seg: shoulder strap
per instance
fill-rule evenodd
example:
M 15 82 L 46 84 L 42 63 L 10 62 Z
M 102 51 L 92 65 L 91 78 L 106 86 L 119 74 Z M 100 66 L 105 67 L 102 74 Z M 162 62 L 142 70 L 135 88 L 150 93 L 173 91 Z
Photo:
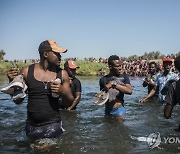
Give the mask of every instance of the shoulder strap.
M 34 79 L 34 70 L 35 64 L 31 64 L 33 65 L 29 65 L 28 69 L 27 80 L 27 81 L 30 80 Z
M 57 78 L 60 78 L 61 80 L 61 85 L 63 83 L 62 70 L 63 69 L 60 69 L 57 74 Z

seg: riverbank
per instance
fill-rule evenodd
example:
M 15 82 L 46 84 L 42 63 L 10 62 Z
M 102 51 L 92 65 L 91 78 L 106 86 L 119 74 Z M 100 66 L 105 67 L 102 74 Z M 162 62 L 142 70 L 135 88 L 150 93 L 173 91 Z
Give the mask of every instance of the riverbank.
M 100 74 L 98 73 L 103 73 L 102 75 L 108 72 L 108 69 L 106 64 L 105 63 L 101 63 L 93 62 L 83 60 L 79 60 L 75 62 L 80 68 L 77 70 L 77 74 L 80 76 L 95 76 Z M 12 67 L 13 67 L 14 64 L 11 62 L 6 62 L 2 61 L 1 63 L 0 61 L 0 73 L 5 73 Z M 25 63 L 23 62 L 16 62 L 15 65 L 20 69 L 33 63 L 30 62 Z M 63 67 L 64 61 L 62 61 L 61 66 L 62 69 Z M 100 70 L 102 71 L 99 71 Z

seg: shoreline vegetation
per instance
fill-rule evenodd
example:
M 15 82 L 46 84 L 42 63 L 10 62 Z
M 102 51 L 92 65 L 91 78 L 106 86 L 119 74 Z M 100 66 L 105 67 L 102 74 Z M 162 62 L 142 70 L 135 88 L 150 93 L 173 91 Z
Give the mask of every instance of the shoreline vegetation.
M 109 69 L 108 68 L 107 59 L 103 61 L 99 61 L 91 59 L 89 60 L 79 60 L 73 59 L 75 62 L 78 67 L 79 65 L 79 68 L 77 70 L 77 75 L 80 76 L 102 76 L 108 74 Z M 132 60 L 123 60 L 122 73 L 125 73 L 129 75 L 130 76 L 145 76 L 147 72 L 148 68 L 148 63 L 152 61 L 155 61 L 158 65 L 158 66 L 162 64 L 162 59 L 146 60 L 139 60 L 136 59 Z M 37 60 L 34 60 L 30 61 L 0 61 L 0 74 L 6 74 L 7 71 L 13 67 L 16 67 L 20 69 L 24 67 L 28 66 L 31 64 L 36 63 L 39 61 Z M 60 68 L 64 69 L 63 65 L 64 67 L 65 60 L 62 60 L 61 63 Z
M 149 62 L 153 61 L 157 63 L 158 68 L 157 72 L 162 70 L 162 58 L 166 56 L 158 51 L 155 52 L 151 52 L 147 53 L 145 51 L 144 55 L 140 56 L 134 55 L 127 57 L 120 57 L 121 61 L 122 59 L 122 64 L 121 73 L 125 73 L 129 75 L 130 76 L 144 76 L 147 74 L 148 70 L 148 66 Z M 77 59 L 79 58 L 75 58 L 63 59 L 60 66 L 63 70 L 63 66 L 65 61 L 70 59 L 75 61 L 76 65 L 80 67 L 77 71 L 77 75 L 80 76 L 102 76 L 106 74 L 108 74 L 109 68 L 108 70 L 108 65 L 107 63 L 108 59 L 106 58 L 101 57 L 98 59 L 91 57 L 89 58 L 85 58 L 82 60 Z M 12 61 L 4 60 L 4 57 L 5 53 L 2 49 L 0 52 L 0 72 L 1 74 L 5 74 L 9 69 L 15 66 L 16 67 L 20 69 L 31 64 L 39 62 L 39 60 L 38 59 L 34 59 L 26 60 L 28 59 L 22 60 L 16 60 Z M 180 55 L 180 50 L 178 53 L 174 54 L 166 55 L 174 59 L 176 56 Z M 174 67 L 173 70 L 175 71 Z
M 149 53 L 145 52 L 142 56 L 134 55 L 127 57 L 120 57 L 123 63 L 122 67 L 122 73 L 126 73 L 131 76 L 144 76 L 147 72 L 148 67 L 148 63 L 152 61 L 155 61 L 160 69 L 162 68 L 162 58 L 166 56 L 165 55 L 160 53 L 160 51 L 154 51 Z M 88 58 L 84 58 L 84 60 L 80 60 L 77 58 L 68 58 L 74 60 L 76 64 L 80 67 L 77 71 L 77 75 L 82 76 L 91 76 L 104 75 L 108 73 L 108 71 L 107 58 L 100 57 L 99 59 L 98 59 L 92 57 Z M 0 50 L 0 72 L 1 74 L 6 73 L 11 67 L 16 66 L 20 69 L 31 64 L 35 63 L 39 61 L 38 59 L 36 60 L 33 59 L 21 61 L 16 60 L 12 61 L 4 60 L 4 55 L 7 54 L 3 51 L 5 50 Z M 175 54 L 169 54 L 168 56 L 172 58 L 173 59 L 179 55 L 180 55 L 180 51 Z M 60 66 L 63 70 L 63 66 L 65 61 L 69 59 L 65 59 L 61 61 L 61 66 Z
M 80 76 L 94 76 L 99 75 L 100 70 L 103 70 L 103 74 L 109 73 L 108 72 L 108 68 L 106 67 L 108 67 L 106 63 L 98 62 L 93 62 L 82 60 L 76 60 L 76 62 L 75 63 L 81 68 L 77 69 L 77 75 Z M 10 62 L 0 61 L 0 72 L 1 74 L 5 74 L 8 70 L 15 66 L 16 67 L 20 69 L 34 63 L 35 62 L 17 62 L 13 63 L 15 62 Z M 62 61 L 60 66 L 63 70 L 64 67 L 63 66 L 65 61 Z

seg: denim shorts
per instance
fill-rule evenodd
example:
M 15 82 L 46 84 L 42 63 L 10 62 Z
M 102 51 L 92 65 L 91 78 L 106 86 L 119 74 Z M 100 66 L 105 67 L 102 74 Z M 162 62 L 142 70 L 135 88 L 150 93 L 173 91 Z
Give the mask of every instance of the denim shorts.
M 121 116 L 125 116 L 126 112 L 126 110 L 122 105 L 117 108 L 110 109 L 106 108 L 105 110 L 105 114 L 108 115 Z
M 62 127 L 62 122 L 58 122 L 56 123 L 52 123 L 40 126 L 35 126 L 31 125 L 28 123 L 26 123 L 26 127 L 25 128 L 26 134 L 29 138 L 34 139 L 49 138 L 55 138 L 60 137 L 64 130 Z

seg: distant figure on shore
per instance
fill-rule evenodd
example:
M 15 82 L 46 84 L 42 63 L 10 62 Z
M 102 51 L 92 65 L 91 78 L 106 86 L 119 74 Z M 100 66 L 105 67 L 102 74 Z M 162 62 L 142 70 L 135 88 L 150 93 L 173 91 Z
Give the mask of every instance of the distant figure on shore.
M 159 90 L 159 99 L 158 97 L 159 102 L 163 103 L 164 101 L 165 95 L 166 97 L 166 92 L 163 92 L 162 94 L 162 90 L 163 90 L 167 87 L 169 86 L 167 84 L 171 82 L 172 81 L 176 80 L 176 82 L 179 78 L 177 74 L 173 72 L 171 72 L 172 59 L 168 57 L 164 57 L 163 60 L 163 65 L 164 71 L 157 76 L 156 80 L 156 84 L 152 90 L 150 92 L 145 98 L 141 99 L 141 102 L 145 102 L 148 99 L 152 97 L 156 92 L 157 87 Z
M 166 119 L 167 117 L 167 119 L 171 117 L 172 111 L 175 105 L 179 104 L 180 106 L 180 79 L 177 81 L 172 83 L 169 88 L 166 96 L 165 99 L 166 104 L 164 110 L 164 115 Z M 180 73 L 180 56 L 178 56 L 175 60 L 174 62 L 175 66 L 175 67 Z M 180 132 L 180 125 L 179 123 L 179 128 L 176 130 Z
M 149 71 L 145 78 L 144 79 L 143 83 L 143 87 L 148 87 L 148 95 L 152 89 L 156 86 L 155 81 L 156 78 L 158 74 L 157 71 L 157 64 L 153 61 L 154 62 L 150 62 L 149 65 Z M 158 96 L 158 89 L 156 89 L 156 94 L 154 95 L 155 97 Z M 140 99 L 139 102 L 142 102 L 143 99 Z
M 69 76 L 71 91 L 75 99 L 74 100 L 71 106 L 67 107 L 66 105 L 66 101 L 68 100 L 62 98 L 62 100 L 60 100 L 60 107 L 61 109 L 74 110 L 76 109 L 76 107 L 80 101 L 81 99 L 81 90 L 82 92 L 81 84 L 80 80 L 76 78 L 76 72 L 77 68 L 78 68 L 80 67 L 76 65 L 74 61 L 70 60 L 66 61 L 64 64 L 64 68 L 67 72 Z
M 124 107 L 124 94 L 132 94 L 132 89 L 129 78 L 127 74 L 121 74 L 121 63 L 120 59 L 117 55 L 113 55 L 108 58 L 108 62 L 109 70 L 110 70 L 109 74 L 102 77 L 99 81 L 100 86 L 100 90 L 104 90 L 109 92 L 109 98 L 105 105 L 105 114 L 108 115 L 112 115 L 117 117 L 119 121 L 120 120 L 123 120 L 125 117 L 126 110 Z
M 28 88 L 27 91 L 28 96 L 27 113 L 27 117 L 26 124 L 25 128 L 26 134 L 29 138 L 35 139 L 48 138 L 55 138 L 60 137 L 63 132 L 61 118 L 59 112 L 59 105 L 58 101 L 60 96 L 64 97 L 69 101 L 65 102 L 68 103 L 67 106 L 71 106 L 74 99 L 70 88 L 69 77 L 66 71 L 60 69 L 61 56 L 60 53 L 66 53 L 67 49 L 62 48 L 57 45 L 56 41 L 52 40 L 47 40 L 40 43 L 39 48 L 40 62 L 33 64 L 22 69 L 20 72 L 23 76 L 25 82 Z M 10 82 L 19 74 L 17 68 L 12 68 L 14 69 L 9 70 L 7 74 Z M 17 104 L 21 103 L 24 100 L 20 98 L 14 101 Z M 60 82 L 57 82 L 56 79 L 60 79 Z
M 101 67 L 98 71 L 97 75 L 100 76 L 104 76 L 105 74 L 105 70 L 102 68 Z

